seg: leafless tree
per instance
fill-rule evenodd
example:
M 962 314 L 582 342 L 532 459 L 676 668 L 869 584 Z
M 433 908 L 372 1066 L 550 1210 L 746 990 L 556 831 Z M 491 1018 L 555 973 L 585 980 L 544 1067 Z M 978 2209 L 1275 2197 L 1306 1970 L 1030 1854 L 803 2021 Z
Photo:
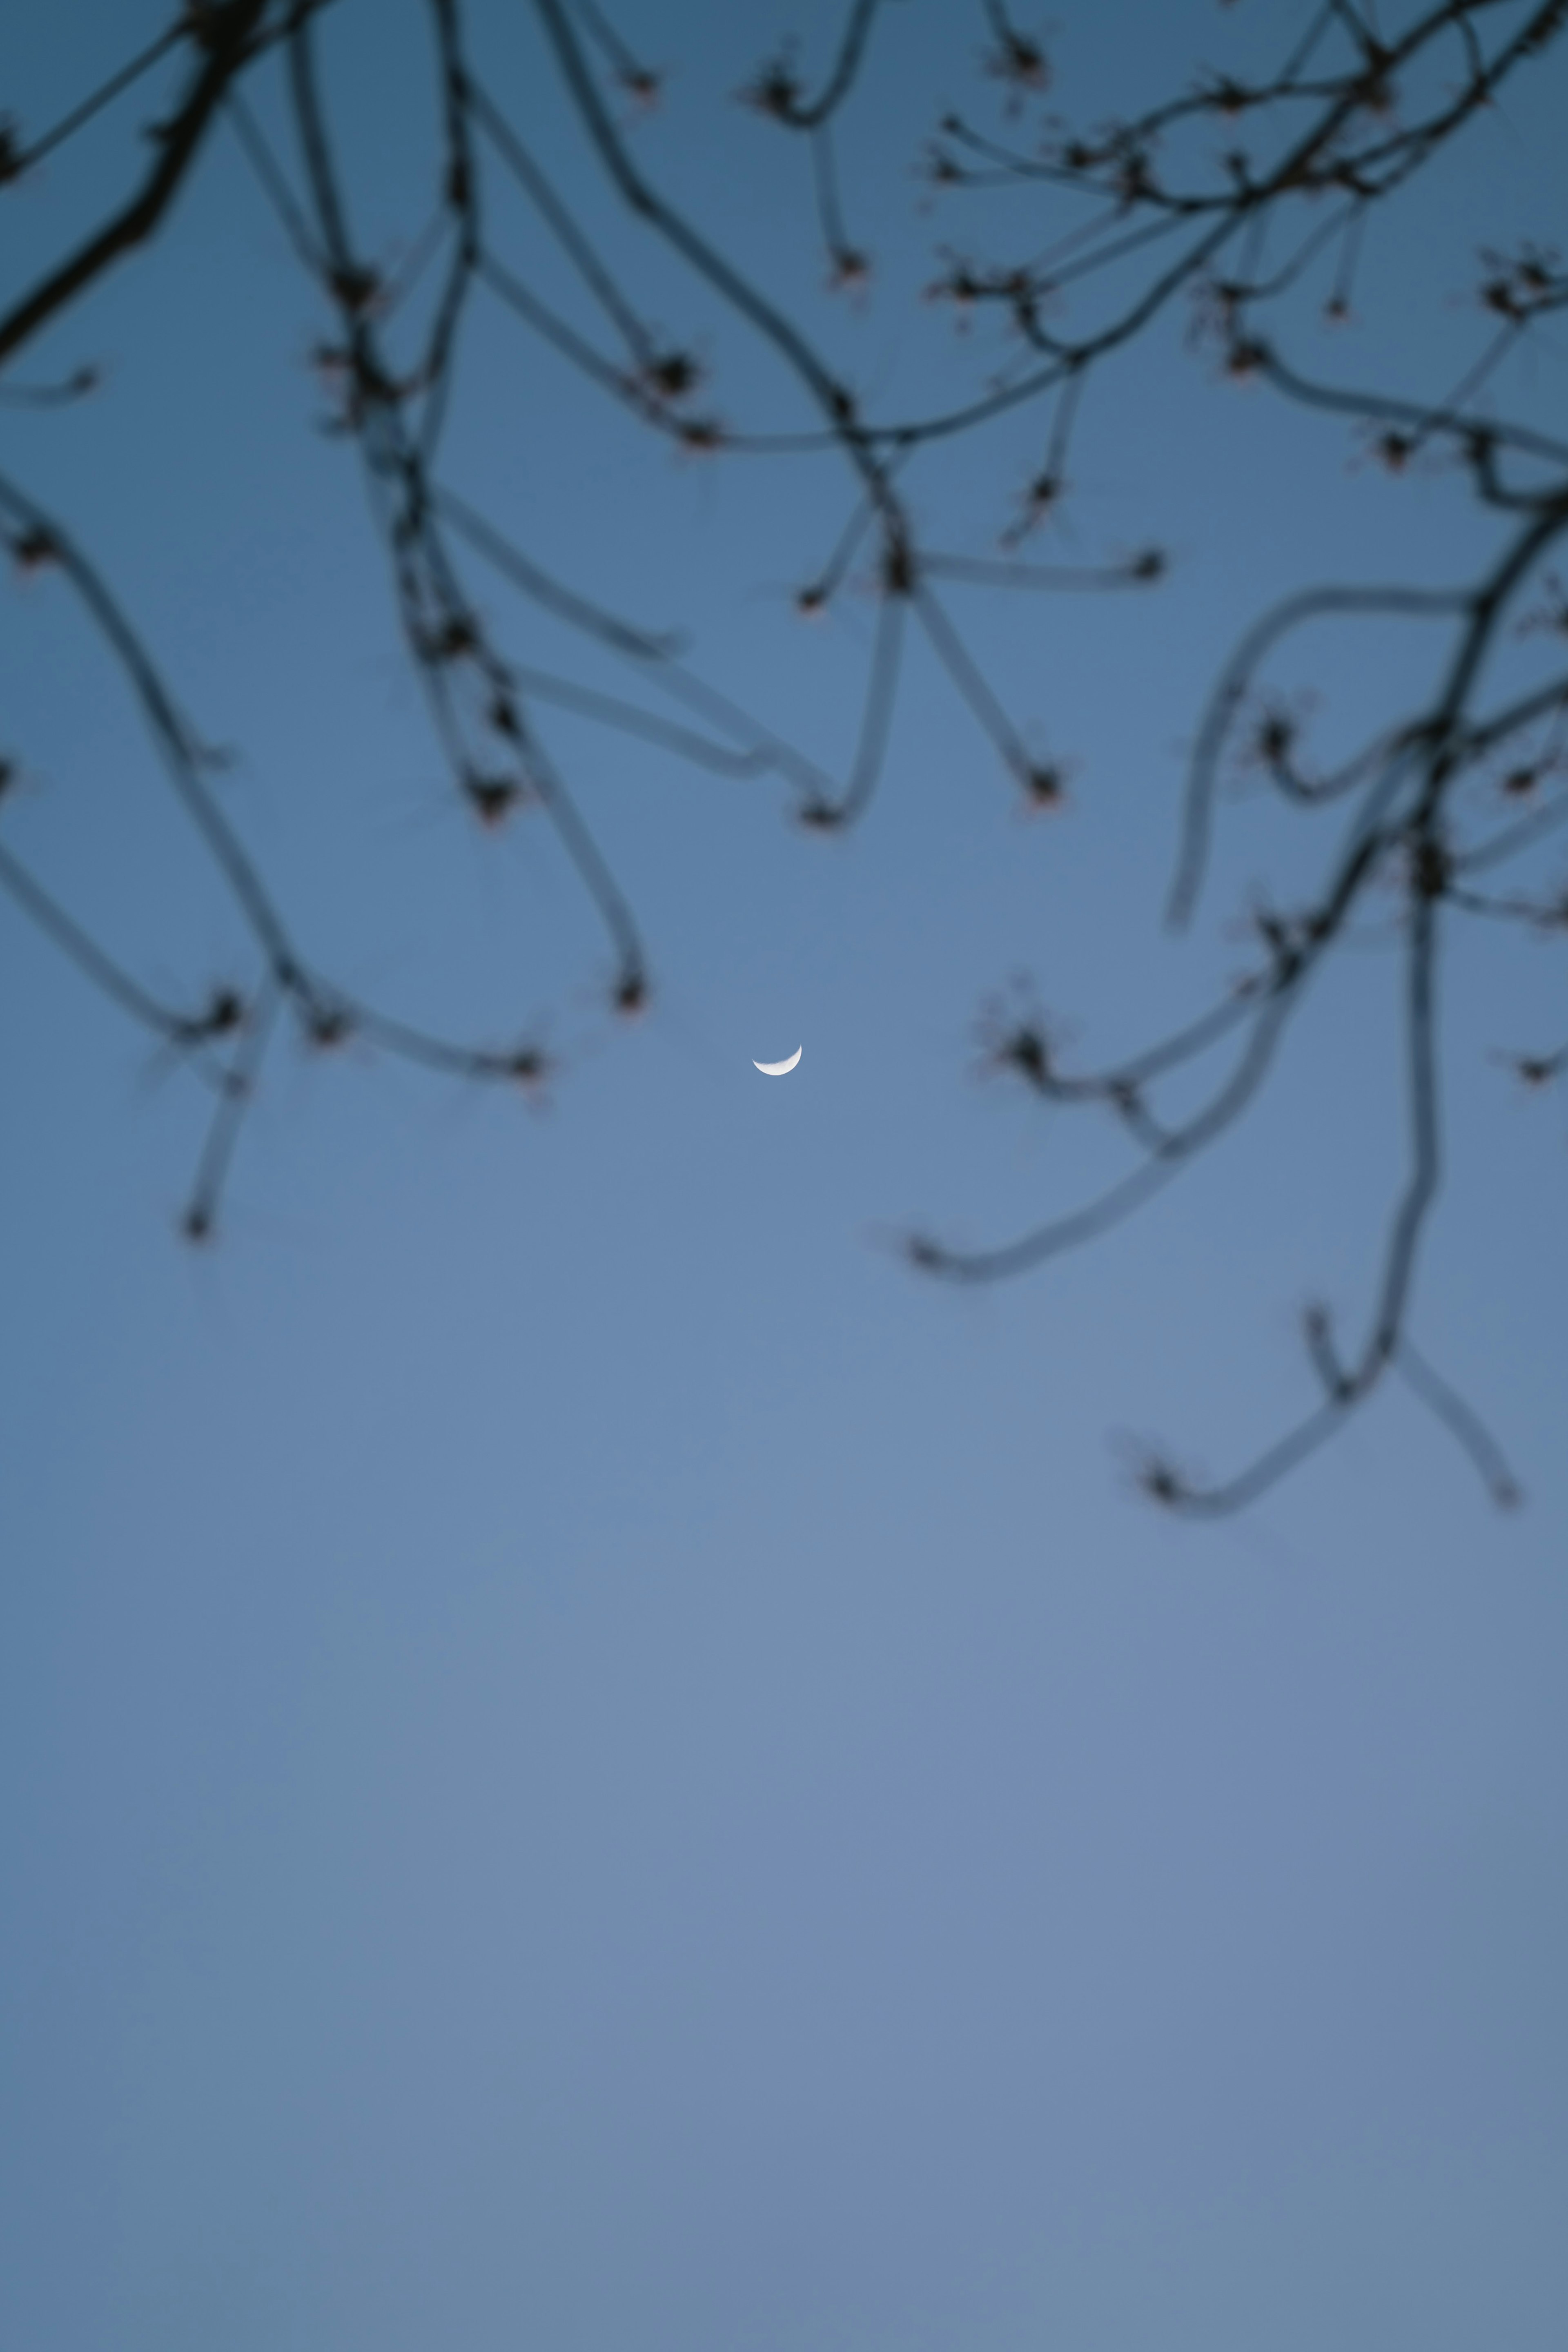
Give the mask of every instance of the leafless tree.
M 1154 591 L 1168 568 L 1156 546 L 1100 566 L 1030 560 L 1069 484 L 1074 427 L 1101 365 L 1184 306 L 1215 373 L 1344 418 L 1373 460 L 1396 472 L 1443 463 L 1495 524 L 1486 562 L 1454 583 L 1307 586 L 1256 617 L 1213 688 L 1195 732 L 1169 913 L 1183 927 L 1199 903 L 1221 778 L 1239 760 L 1291 804 L 1339 821 L 1324 875 L 1297 905 L 1252 908 L 1250 968 L 1203 1016 L 1104 1070 L 1073 1068 L 1044 1014 L 1012 1003 L 985 1019 L 987 1057 L 1050 1104 L 1102 1110 L 1126 1138 L 1129 1171 L 1105 1193 L 997 1248 L 968 1254 L 917 1234 L 907 1255 L 926 1275 L 965 1284 L 1005 1278 L 1102 1234 L 1145 1203 L 1237 1123 L 1271 1074 L 1291 1020 L 1371 906 L 1398 908 L 1406 1164 L 1360 1336 L 1346 1341 L 1322 1306 L 1303 1321 L 1316 1405 L 1235 1478 L 1204 1486 L 1153 1454 L 1138 1469 L 1146 1494 L 1178 1514 L 1219 1514 L 1249 1501 L 1335 1431 L 1396 1370 L 1447 1425 L 1501 1503 L 1515 1490 L 1496 1443 L 1411 1343 L 1409 1310 L 1444 1156 L 1436 982 L 1445 941 L 1460 919 L 1568 932 L 1568 899 L 1542 885 L 1540 858 L 1568 814 L 1568 598 L 1552 564 L 1568 530 L 1568 443 L 1498 413 L 1497 371 L 1568 301 L 1568 274 L 1545 245 L 1481 257 L 1476 357 L 1456 384 L 1410 391 L 1321 381 L 1284 343 L 1313 309 L 1346 315 L 1367 230 L 1520 75 L 1551 62 L 1568 0 L 1437 0 L 1384 31 L 1375 0 L 1304 6 L 1293 44 L 1265 79 L 1207 74 L 1138 117 L 1076 131 L 1054 115 L 1047 46 L 998 0 L 982 0 L 980 99 L 934 126 L 919 168 L 930 191 L 965 211 L 966 247 L 945 251 L 932 296 L 977 326 L 973 394 L 938 411 L 901 397 L 873 412 L 830 362 L 818 336 L 729 257 L 720 230 L 672 202 L 640 162 L 635 116 L 659 100 L 662 79 L 592 0 L 528 0 L 553 78 L 548 89 L 510 93 L 474 64 L 463 0 L 424 0 L 441 132 L 426 231 L 393 272 L 361 246 L 336 124 L 349 97 L 322 68 L 323 18 L 347 40 L 366 0 L 191 0 L 165 32 L 49 127 L 0 126 L 0 182 L 23 182 L 104 109 L 158 92 L 149 156 L 119 203 L 0 314 L 0 405 L 68 405 L 96 390 L 95 371 L 29 379 L 24 353 L 153 238 L 218 138 L 237 142 L 329 322 L 315 354 L 336 427 L 363 465 L 405 643 L 455 791 L 482 827 L 533 803 L 554 827 L 612 948 L 612 1010 L 638 1013 L 652 985 L 636 919 L 538 730 L 537 709 L 556 704 L 726 775 L 780 779 L 800 825 L 827 833 L 854 824 L 882 782 L 903 663 L 914 645 L 946 671 L 1026 805 L 1046 812 L 1064 800 L 1064 765 L 1030 751 L 952 614 L 962 592 Z M 565 579 L 445 478 L 444 438 L 468 309 L 496 303 L 600 397 L 630 412 L 658 443 L 729 462 L 793 454 L 841 469 L 843 528 L 796 602 L 820 611 L 869 562 L 878 599 L 857 739 L 837 780 L 684 662 L 675 639 L 636 625 Z M 213 1234 L 232 1153 L 281 1024 L 325 1049 L 354 1036 L 440 1071 L 532 1087 L 551 1065 L 531 1036 L 498 1045 L 443 1037 L 382 1012 L 314 964 L 213 786 L 214 754 L 84 541 L 5 471 L 0 509 L 16 565 L 56 570 L 126 678 L 176 794 L 256 943 L 257 978 L 180 1005 L 147 989 L 0 840 L 0 886 L 68 959 L 213 1090 L 213 1116 L 183 1222 L 193 1242 Z M 663 247 L 699 295 L 768 354 L 804 425 L 739 426 L 715 409 L 697 343 L 666 336 L 540 159 L 529 125 L 541 105 L 572 113 L 600 173 L 606 216 Z M 825 253 L 826 302 L 864 286 L 873 266 L 846 221 L 837 149 L 875 85 L 888 0 L 851 0 L 815 80 L 789 47 L 767 58 L 740 93 L 759 130 L 800 143 L 802 200 Z M 1343 760 L 1320 762 L 1270 672 L 1287 639 L 1325 616 L 1427 621 L 1444 646 L 1431 693 Z M 926 543 L 909 486 L 956 446 L 1022 411 L 1039 417 L 1040 457 L 989 558 Z M 473 562 L 638 675 L 644 696 L 628 700 L 526 660 L 500 640 L 468 583 Z M 577 309 L 561 307 L 490 228 L 497 175 L 522 198 L 576 287 Z M 1520 1080 L 1542 1087 L 1568 1070 L 1568 1042 L 1549 1040 L 1512 1057 Z M 1022 260 L 987 225 L 996 197 L 1039 220 Z M 1498 691 L 1501 648 L 1532 634 L 1536 671 Z M 957 47 L 956 77 L 973 72 L 975 26 Z

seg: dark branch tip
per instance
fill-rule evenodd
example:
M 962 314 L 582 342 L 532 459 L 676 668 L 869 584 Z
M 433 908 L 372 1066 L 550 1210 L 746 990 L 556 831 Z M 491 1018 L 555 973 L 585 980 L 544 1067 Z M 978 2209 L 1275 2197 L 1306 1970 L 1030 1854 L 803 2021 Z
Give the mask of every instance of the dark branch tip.
M 1029 808 L 1037 813 L 1055 813 L 1065 805 L 1067 795 L 1067 777 L 1065 770 L 1058 763 L 1048 761 L 1030 764 L 1020 771 L 1020 779 Z
M 770 119 L 792 127 L 799 121 L 801 84 L 786 53 L 766 61 L 739 93 L 742 102 Z
M 10 541 L 10 551 L 18 570 L 25 572 L 37 571 L 61 561 L 61 548 L 56 536 L 43 524 L 29 525 Z
M 463 778 L 462 788 L 464 795 L 481 824 L 491 829 L 498 827 L 527 797 L 526 786 L 515 776 L 504 774 L 489 775 L 471 772 Z
M 1192 1490 L 1186 1480 L 1169 1461 L 1161 1456 L 1154 1455 L 1145 1460 L 1135 1472 L 1135 1483 L 1146 1498 L 1164 1508 L 1177 1508 L 1190 1499 Z
M 1015 1071 L 1038 1091 L 1044 1092 L 1052 1075 L 1049 1043 L 1042 1030 L 1034 1024 L 1024 1023 L 1003 1037 L 994 1049 L 992 1059 L 996 1066 Z
M 705 372 L 695 354 L 678 346 L 652 352 L 640 372 L 639 383 L 656 401 L 676 403 L 691 395 L 704 380 Z

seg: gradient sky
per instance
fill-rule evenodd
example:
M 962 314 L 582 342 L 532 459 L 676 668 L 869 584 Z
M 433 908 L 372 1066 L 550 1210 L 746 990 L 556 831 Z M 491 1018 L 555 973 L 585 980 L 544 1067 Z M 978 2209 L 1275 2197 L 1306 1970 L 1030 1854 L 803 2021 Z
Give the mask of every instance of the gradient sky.
M 570 877 L 529 823 L 477 839 L 445 789 L 400 653 L 352 451 L 316 430 L 322 319 L 232 147 L 219 143 L 154 248 L 50 336 L 29 373 L 99 358 L 107 382 L 73 412 L 3 415 L 8 467 L 76 530 L 132 607 L 187 707 L 236 760 L 222 789 L 314 954 L 409 1015 L 483 1029 L 520 1002 L 564 1071 L 547 1105 L 482 1096 L 353 1051 L 276 1060 L 235 1168 L 224 1234 L 193 1255 L 173 1238 L 203 1102 L 0 905 L 5 1213 L 0 1222 L 0 2340 L 33 2352 L 1549 2352 L 1568 2306 L 1561 1097 L 1522 1098 L 1488 1055 L 1563 1029 L 1559 969 L 1543 945 L 1471 949 L 1448 972 L 1448 1183 L 1415 1328 L 1507 1444 L 1529 1506 L 1507 1519 L 1403 1394 L 1243 1519 L 1173 1525 L 1130 1492 L 1113 1439 L 1155 1434 L 1221 1473 L 1309 1400 L 1297 1317 L 1317 1290 L 1364 1295 L 1401 1137 L 1392 1092 L 1392 965 L 1345 960 L 1265 1101 L 1221 1153 L 1115 1238 L 1005 1289 L 922 1286 L 887 1244 L 912 1223 L 1001 1239 L 1082 1193 L 1113 1164 L 1097 1130 L 974 1077 L 975 1010 L 1020 970 L 1090 1054 L 1202 1003 L 1245 952 L 1227 923 L 1249 882 L 1311 870 L 1254 801 L 1228 810 L 1205 922 L 1186 942 L 1160 932 L 1182 746 L 1207 682 L 1260 600 L 1304 581 L 1458 575 L 1490 542 L 1439 479 L 1393 483 L 1333 424 L 1215 383 L 1179 321 L 1096 387 L 1075 461 L 1074 542 L 1092 560 L 1157 539 L 1176 567 L 1157 594 L 963 608 L 1009 706 L 1075 759 L 1073 807 L 1031 825 L 944 680 L 913 663 L 885 786 L 852 838 L 823 842 L 787 824 L 776 782 L 722 782 L 562 719 L 549 737 L 638 908 L 658 990 L 645 1023 L 615 1030 L 599 1008 L 610 970 Z M 692 635 L 692 659 L 841 769 L 870 599 L 810 631 L 789 613 L 841 511 L 831 475 L 673 463 L 503 322 L 476 322 L 449 478 L 591 593 Z M 905 168 L 939 102 L 960 89 L 998 117 L 977 15 L 929 0 L 891 9 L 845 194 L 883 267 L 864 313 L 831 310 L 799 200 L 800 158 L 731 101 L 774 32 L 798 23 L 819 57 L 838 11 L 680 1 L 636 12 L 646 48 L 675 69 L 638 152 L 768 283 L 821 321 L 871 399 L 974 373 L 976 354 L 915 296 L 959 222 Z M 27 769 L 5 838 L 152 982 L 189 992 L 249 971 L 230 916 L 167 807 L 119 681 L 47 576 L 0 586 L 5 740 Z M 1421 387 L 1458 371 L 1475 247 L 1562 234 L 1560 58 L 1524 81 L 1373 243 L 1364 325 L 1321 362 Z M 413 8 L 341 0 L 325 44 L 366 242 L 390 254 L 421 220 L 421 21 Z M 1060 103 L 1078 117 L 1130 110 L 1199 64 L 1272 55 L 1295 11 L 1142 0 L 1056 10 Z M 736 416 L 782 411 L 775 381 L 681 289 L 598 194 L 523 20 L 476 4 L 478 54 L 670 326 L 700 332 Z M 144 0 L 20 12 L 3 38 L 6 104 L 40 123 L 159 26 Z M 5 200 L 19 283 L 136 154 L 136 103 Z M 1038 443 L 1026 426 L 959 454 L 928 492 L 978 552 Z M 1417 677 L 1407 639 L 1295 672 L 1333 687 L 1327 715 L 1353 732 L 1388 681 Z M 1512 405 L 1550 415 L 1563 376 L 1549 349 L 1508 379 Z M 486 609 L 538 659 L 560 647 L 486 582 Z

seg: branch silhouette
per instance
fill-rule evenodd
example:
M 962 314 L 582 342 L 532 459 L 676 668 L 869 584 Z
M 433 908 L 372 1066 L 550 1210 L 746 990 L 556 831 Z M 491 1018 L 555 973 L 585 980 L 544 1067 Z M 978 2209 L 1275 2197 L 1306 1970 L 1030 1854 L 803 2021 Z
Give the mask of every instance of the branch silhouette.
M 1307 10 L 1272 79 L 1207 72 L 1140 115 L 1077 131 L 1040 109 L 1054 79 L 1047 46 L 996 0 L 982 0 L 955 53 L 955 83 L 976 66 L 1000 125 L 952 106 L 920 151 L 925 191 L 965 210 L 968 242 L 942 248 L 929 299 L 973 335 L 974 377 L 962 394 L 923 405 L 918 371 L 871 403 L 830 357 L 834 298 L 866 290 L 874 266 L 847 224 L 843 167 L 895 28 L 882 0 L 848 0 L 817 69 L 777 48 L 737 93 L 768 135 L 799 140 L 801 224 L 828 258 L 821 327 L 800 316 L 728 249 L 729 225 L 674 200 L 637 153 L 635 121 L 662 99 L 664 79 L 593 0 L 528 0 L 539 73 L 531 87 L 479 69 L 469 42 L 483 0 L 409 0 L 428 27 L 434 131 L 421 231 L 399 268 L 383 270 L 360 238 L 341 111 L 374 105 L 364 79 L 328 71 L 318 35 L 373 41 L 368 0 L 195 0 L 36 136 L 0 124 L 0 187 L 68 169 L 82 132 L 157 90 L 152 149 L 99 222 L 0 307 L 0 410 L 74 415 L 102 387 L 99 369 L 10 373 L 154 239 L 226 132 L 328 323 L 313 354 L 336 434 L 361 462 L 408 659 L 456 801 L 488 832 L 531 805 L 553 832 L 611 952 L 610 1013 L 639 1013 L 653 985 L 630 887 L 612 868 L 536 716 L 558 709 L 746 789 L 771 780 L 810 831 L 852 826 L 893 780 L 895 712 L 912 659 L 944 672 L 1026 811 L 1061 810 L 1069 764 L 1036 755 L 975 646 L 967 596 L 1157 591 L 1171 572 L 1165 550 L 1069 563 L 1025 559 L 1071 493 L 1074 439 L 1103 368 L 1186 304 L 1193 352 L 1220 379 L 1349 425 L 1365 457 L 1394 475 L 1441 464 L 1499 535 L 1470 579 L 1306 585 L 1262 612 L 1243 634 L 1198 717 L 1169 898 L 1176 926 L 1197 917 L 1227 776 L 1240 765 L 1308 819 L 1334 811 L 1342 830 L 1323 877 L 1294 911 L 1250 910 L 1251 967 L 1209 1011 L 1103 1071 L 1070 1070 L 1042 1013 L 986 1015 L 986 1057 L 1051 1105 L 1108 1113 L 1132 1158 L 1110 1189 L 988 1250 L 963 1253 L 921 1234 L 907 1247 L 919 1270 L 957 1283 L 1007 1278 L 1104 1234 L 1219 1142 L 1272 1078 L 1295 1015 L 1379 896 L 1398 905 L 1406 1163 L 1358 1345 L 1343 1351 L 1326 1306 L 1303 1320 L 1312 1408 L 1232 1479 L 1207 1486 L 1152 1454 L 1138 1474 L 1151 1499 L 1194 1517 L 1240 1508 L 1332 1437 L 1396 1370 L 1505 1503 L 1518 1492 L 1493 1438 L 1410 1339 L 1411 1306 L 1443 1170 L 1441 986 L 1446 940 L 1465 919 L 1568 931 L 1568 905 L 1531 866 L 1568 818 L 1568 671 L 1515 687 L 1500 657 L 1519 636 L 1568 637 L 1568 602 L 1551 565 L 1568 533 L 1568 441 L 1500 412 L 1501 373 L 1568 305 L 1568 273 L 1544 246 L 1483 255 L 1475 296 L 1485 341 L 1447 390 L 1326 383 L 1288 352 L 1315 285 L 1329 321 L 1348 319 L 1375 222 L 1520 75 L 1556 62 L 1568 0 L 1436 0 L 1386 33 L 1337 1 Z M 856 723 L 835 775 L 699 672 L 674 629 L 628 620 L 558 565 L 448 445 L 470 311 L 487 303 L 581 386 L 584 433 L 599 401 L 693 457 L 829 466 L 842 481 L 842 522 L 795 608 L 818 614 L 869 573 L 876 606 Z M 434 1070 L 534 1088 L 554 1070 L 531 1019 L 508 1016 L 495 1040 L 451 1038 L 370 1003 L 307 954 L 258 861 L 212 789 L 213 756 L 79 528 L 45 509 L 11 466 L 0 478 L 0 517 L 18 567 L 57 572 L 127 686 L 179 804 L 253 942 L 256 979 L 176 1004 L 147 987 L 2 840 L 0 890 L 88 982 L 188 1066 L 214 1104 L 183 1223 L 193 1241 L 214 1234 L 244 1122 L 287 1024 L 320 1046 L 354 1035 Z M 1431 691 L 1333 761 L 1314 759 L 1304 721 L 1271 683 L 1280 656 L 1319 622 L 1371 633 L 1413 619 L 1442 640 Z M 915 492 L 948 451 L 1022 414 L 1038 419 L 1040 456 L 989 552 L 924 540 Z M 642 239 L 771 369 L 778 411 L 732 422 L 712 404 L 701 337 L 672 338 L 644 308 Z M 534 657 L 528 640 L 541 618 L 628 667 L 678 719 Z M 546 117 L 575 123 L 593 184 L 570 190 L 540 161 Z M 1568 1073 L 1568 1044 L 1508 1057 L 1531 1087 Z M 549 244 L 554 275 L 500 223 L 502 188 Z M 468 581 L 476 563 L 516 594 L 507 625 L 492 622 Z M 1178 1115 L 1163 1089 L 1207 1070 L 1207 1094 Z M 1035 250 L 1016 257 L 1020 202 L 1033 208 Z M 1526 878 L 1497 892 L 1484 877 L 1522 863 Z

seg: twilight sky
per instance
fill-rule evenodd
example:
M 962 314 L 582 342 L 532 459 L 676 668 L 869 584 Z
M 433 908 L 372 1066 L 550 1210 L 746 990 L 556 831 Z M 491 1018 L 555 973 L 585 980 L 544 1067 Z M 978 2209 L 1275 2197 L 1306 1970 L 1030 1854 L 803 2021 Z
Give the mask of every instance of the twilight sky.
M 998 596 L 960 608 L 971 645 L 1040 747 L 1073 761 L 1072 806 L 1031 824 L 941 675 L 912 657 L 886 778 L 863 825 L 825 842 L 789 824 L 779 782 L 707 776 L 565 716 L 544 723 L 644 928 L 656 998 L 618 1030 L 601 940 L 535 817 L 480 836 L 451 803 L 393 619 L 352 448 L 319 430 L 323 317 L 230 140 L 220 138 L 170 229 L 28 355 L 27 378 L 106 365 L 102 393 L 77 410 L 1 410 L 3 466 L 60 513 L 132 608 L 186 707 L 234 755 L 226 803 L 313 953 L 408 1017 L 506 1034 L 519 1003 L 564 1067 L 547 1102 L 485 1095 L 350 1047 L 315 1061 L 290 1042 L 245 1134 L 217 1244 L 192 1255 L 173 1239 L 204 1101 L 0 901 L 0 2341 L 46 2352 L 1320 2352 L 1324 2345 L 1550 2352 L 1568 2298 L 1562 1097 L 1523 1097 L 1490 1056 L 1556 1041 L 1561 946 L 1476 941 L 1450 961 L 1447 1185 L 1415 1329 L 1487 1415 L 1529 1506 L 1493 1511 L 1462 1455 L 1395 1392 L 1246 1518 L 1173 1526 L 1134 1498 L 1118 1449 L 1127 1432 L 1218 1473 L 1309 1402 L 1298 1311 L 1365 1293 L 1400 1146 L 1390 963 L 1375 944 L 1305 1017 L 1268 1097 L 1225 1148 L 1136 1222 L 1088 1252 L 995 1291 L 922 1287 L 889 1246 L 913 1222 L 977 1244 L 1070 1205 L 1120 1164 L 1099 1130 L 977 1081 L 973 1019 L 985 995 L 1026 971 L 1088 1055 L 1195 1012 L 1245 953 L 1229 918 L 1265 873 L 1312 874 L 1315 842 L 1230 803 L 1207 911 L 1192 939 L 1160 931 L 1182 751 L 1218 663 L 1262 601 L 1321 578 L 1458 579 L 1491 543 L 1443 478 L 1391 481 L 1334 422 L 1221 384 L 1183 319 L 1096 383 L 1057 561 L 1173 551 L 1167 585 L 1128 604 Z M 875 608 L 853 591 L 816 629 L 789 595 L 831 544 L 842 489 L 827 464 L 678 462 L 494 312 L 478 315 L 446 469 L 589 594 L 690 637 L 690 659 L 841 772 Z M 814 321 L 872 404 L 925 404 L 988 363 L 919 293 L 966 231 L 908 168 L 941 105 L 959 97 L 1000 128 L 1002 94 L 979 75 L 979 13 L 904 0 L 881 30 L 842 175 L 880 273 L 862 310 L 822 295 L 800 156 L 733 102 L 771 39 L 794 25 L 821 57 L 838 9 L 676 0 L 622 11 L 668 96 L 637 153 L 780 299 Z M 117 679 L 47 574 L 0 583 L 5 840 L 151 984 L 191 994 L 252 970 Z M 1368 245 L 1361 325 L 1301 348 L 1340 374 L 1430 388 L 1470 355 L 1475 247 L 1563 236 L 1561 58 L 1513 89 Z M 530 12 L 473 0 L 471 37 L 498 95 L 671 332 L 692 331 L 716 371 L 715 402 L 738 421 L 798 423 L 779 381 L 606 200 L 530 29 Z M 1076 119 L 1276 57 L 1301 11 L 1192 0 L 1061 5 L 1053 100 Z M 423 23 L 405 0 L 340 0 L 323 34 L 366 243 L 393 257 L 423 220 Z M 29 127 L 47 121 L 163 24 L 151 0 L 22 12 L 0 37 L 5 100 Z M 4 198 L 12 288 L 124 183 L 148 108 L 137 97 Z M 920 491 L 955 544 L 988 554 L 1037 457 L 1038 420 L 946 456 Z M 1311 649 L 1282 677 L 1346 740 L 1422 670 L 1409 635 Z M 520 656 L 630 693 L 624 678 L 473 575 Z M 1561 338 L 1501 386 L 1518 413 L 1561 415 Z

